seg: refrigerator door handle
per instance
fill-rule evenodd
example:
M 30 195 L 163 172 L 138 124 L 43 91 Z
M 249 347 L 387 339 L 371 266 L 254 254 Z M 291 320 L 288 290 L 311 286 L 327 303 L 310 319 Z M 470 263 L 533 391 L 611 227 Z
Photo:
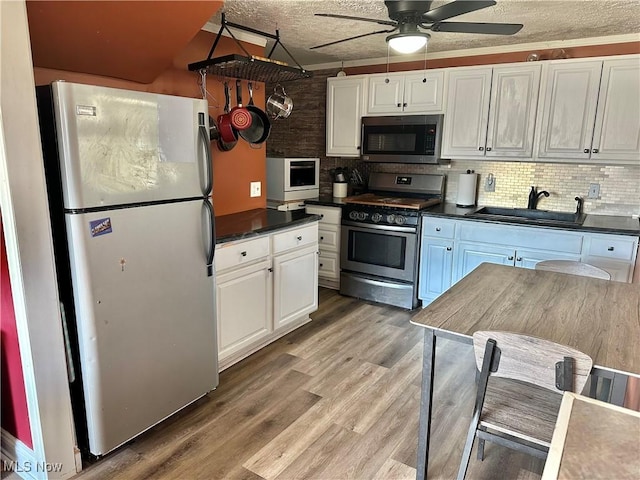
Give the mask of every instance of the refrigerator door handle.
M 198 113 L 199 119 L 199 138 L 203 145 L 205 153 L 204 160 L 205 164 L 204 173 L 206 177 L 204 182 L 203 193 L 205 196 L 209 196 L 212 191 L 213 176 L 212 165 L 212 157 L 209 140 L 209 135 L 205 123 L 205 114 L 200 112 Z
M 213 276 L 213 264 L 215 253 L 215 240 L 216 236 L 215 227 L 215 221 L 214 210 L 212 205 L 208 198 L 204 200 L 204 209 L 206 212 L 206 218 L 204 224 L 204 229 L 203 236 L 205 239 L 205 245 L 207 245 L 206 258 L 206 263 L 208 276 Z

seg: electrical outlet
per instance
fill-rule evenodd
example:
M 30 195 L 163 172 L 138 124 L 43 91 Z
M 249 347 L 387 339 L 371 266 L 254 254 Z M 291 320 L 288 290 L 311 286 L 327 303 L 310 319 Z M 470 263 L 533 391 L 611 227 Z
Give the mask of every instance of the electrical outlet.
M 260 197 L 261 195 L 261 182 L 257 181 L 259 182 L 251 182 L 250 185 L 250 197 Z
M 493 174 L 489 174 L 485 180 L 485 192 L 495 192 L 495 187 L 496 179 L 494 175 Z
M 599 198 L 600 184 L 596 183 L 591 183 L 589 186 L 588 194 L 588 198 L 592 199 L 596 199 Z

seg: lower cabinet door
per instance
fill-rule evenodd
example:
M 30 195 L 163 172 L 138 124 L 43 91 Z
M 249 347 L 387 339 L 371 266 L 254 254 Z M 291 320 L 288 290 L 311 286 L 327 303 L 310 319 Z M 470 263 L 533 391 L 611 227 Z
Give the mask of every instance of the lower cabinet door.
M 515 259 L 515 251 L 513 248 L 478 244 L 463 242 L 459 242 L 456 255 L 456 270 L 454 278 L 455 283 L 472 271 L 482 263 L 490 263 L 513 266 Z
M 218 334 L 219 360 L 221 361 L 272 332 L 272 294 L 270 264 L 268 260 L 258 264 L 242 268 L 218 277 L 216 283 L 216 299 Z
M 452 285 L 453 261 L 453 240 L 445 240 L 434 238 L 423 238 L 423 242 L 421 248 L 419 282 L 419 298 L 425 303 L 432 301 Z
M 274 326 L 276 330 L 316 310 L 318 306 L 318 252 L 317 245 L 304 248 L 282 255 L 278 255 L 273 258 L 274 280 Z

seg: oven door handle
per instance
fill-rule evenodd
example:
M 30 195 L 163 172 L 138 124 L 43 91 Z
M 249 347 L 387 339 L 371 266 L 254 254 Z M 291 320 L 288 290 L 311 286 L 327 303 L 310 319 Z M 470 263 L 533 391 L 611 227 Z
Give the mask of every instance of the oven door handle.
M 391 226 L 371 224 L 357 223 L 359 222 L 342 221 L 342 226 L 349 226 L 362 228 L 367 229 L 386 231 L 394 232 L 415 233 L 417 232 L 417 228 L 413 227 Z

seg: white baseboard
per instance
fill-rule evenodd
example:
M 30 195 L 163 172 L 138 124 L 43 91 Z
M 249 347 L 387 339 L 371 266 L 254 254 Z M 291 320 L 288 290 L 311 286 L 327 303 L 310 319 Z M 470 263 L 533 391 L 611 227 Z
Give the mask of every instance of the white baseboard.
M 38 472 L 36 467 L 38 464 L 34 451 L 21 441 L 12 435 L 4 429 L 0 429 L 1 437 L 1 450 L 2 472 L 10 471 L 25 479 L 29 480 L 47 477 L 43 472 Z

